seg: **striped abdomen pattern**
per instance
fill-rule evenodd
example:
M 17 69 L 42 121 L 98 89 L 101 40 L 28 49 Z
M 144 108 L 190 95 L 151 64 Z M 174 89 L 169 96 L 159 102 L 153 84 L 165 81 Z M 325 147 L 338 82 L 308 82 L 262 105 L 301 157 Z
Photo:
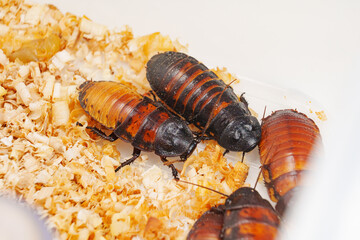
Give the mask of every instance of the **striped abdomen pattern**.
M 188 235 L 186 240 L 259 240 L 272 240 L 276 237 L 280 221 L 278 214 L 267 200 L 263 199 L 255 189 L 247 187 L 242 187 L 237 190 L 227 198 L 225 204 L 213 208 L 206 212 L 196 221 Z
M 314 148 L 316 141 L 320 139 L 319 129 L 314 122 L 304 114 L 293 110 L 288 109 L 276 111 L 262 121 L 262 138 L 259 144 L 259 149 L 263 175 L 271 199 L 276 202 L 285 198 L 292 194 L 292 190 L 300 186 L 302 177 L 308 169 L 309 156 Z M 281 212 L 284 210 L 278 210 Z
M 195 223 L 190 231 L 187 236 L 187 240 L 220 240 L 221 230 L 222 232 L 224 214 L 223 211 L 218 211 L 215 209 L 211 209 L 203 214 Z
M 246 102 L 240 101 L 231 87 L 226 85 L 215 73 L 211 71 L 203 64 L 199 62 L 194 58 L 183 53 L 177 52 L 167 52 L 154 55 L 147 64 L 147 78 L 151 87 L 166 105 L 182 116 L 189 122 L 195 124 L 199 129 L 203 129 L 208 125 L 206 133 L 218 141 L 220 145 L 229 150 L 236 151 L 249 151 L 256 146 L 260 138 L 260 125 L 257 120 L 251 115 Z
M 262 240 L 266 239 L 271 240 L 276 238 L 280 222 L 280 218 L 269 202 L 261 197 L 259 193 L 255 189 L 247 187 L 241 187 L 228 197 L 225 203 L 224 223 L 221 236 L 223 240 L 245 239 L 250 240 Z
M 84 110 L 93 118 L 107 128 L 114 131 L 117 137 L 130 143 L 139 150 L 150 151 L 156 150 L 156 138 L 159 133 L 159 128 L 166 122 L 178 122 L 177 117 L 172 116 L 163 106 L 157 106 L 152 100 L 143 97 L 122 84 L 114 82 L 100 81 L 87 81 L 80 86 L 79 101 Z M 184 122 L 181 126 L 187 133 L 190 143 L 192 140 L 192 134 Z

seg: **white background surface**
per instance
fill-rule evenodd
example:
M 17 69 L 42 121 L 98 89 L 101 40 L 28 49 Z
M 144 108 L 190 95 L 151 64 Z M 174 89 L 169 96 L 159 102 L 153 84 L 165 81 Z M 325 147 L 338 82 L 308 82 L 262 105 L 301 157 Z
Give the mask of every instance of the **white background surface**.
M 137 36 L 159 31 L 163 34 L 179 39 L 181 43 L 189 45 L 189 54 L 204 62 L 208 67 L 225 66 L 232 73 L 286 89 L 293 89 L 309 96 L 321 104 L 329 119 L 324 126 L 323 136 L 326 157 L 319 157 L 311 186 L 301 200 L 299 208 L 295 210 L 292 224 L 285 239 L 355 239 L 360 225 L 358 218 L 360 214 L 360 187 L 358 142 L 360 113 L 358 92 L 360 88 L 360 1 L 308 0 L 299 1 L 279 0 L 247 0 L 230 1 L 192 0 L 175 1 L 157 0 L 148 1 L 132 0 L 60 0 L 37 0 L 33 2 L 52 3 L 64 12 L 70 12 L 79 16 L 85 15 L 96 22 L 112 27 L 128 24 Z

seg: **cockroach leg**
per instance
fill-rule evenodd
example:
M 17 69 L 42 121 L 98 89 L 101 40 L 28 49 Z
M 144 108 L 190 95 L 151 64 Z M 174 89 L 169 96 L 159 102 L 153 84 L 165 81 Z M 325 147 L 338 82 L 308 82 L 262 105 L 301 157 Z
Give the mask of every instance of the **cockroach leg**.
M 115 169 L 115 173 L 116 172 L 123 167 L 132 163 L 133 162 L 140 156 L 141 150 L 140 150 L 136 148 L 134 148 L 133 153 L 131 158 L 120 164 L 120 166 L 119 166 Z
M 161 157 L 162 162 L 166 165 L 172 170 L 172 174 L 175 180 L 178 181 L 179 179 L 178 175 L 178 171 L 177 170 L 173 164 L 174 163 L 169 164 L 169 165 L 167 164 L 168 160 L 164 157 Z
M 153 99 L 156 103 L 158 101 L 156 96 L 153 90 L 150 90 L 149 92 L 153 98 Z
M 93 127 L 87 126 L 86 128 L 90 130 L 94 133 L 106 140 L 107 140 L 111 142 L 112 142 L 118 139 L 118 138 L 113 131 L 110 135 L 107 135 L 99 129 L 95 127 Z
M 246 106 L 247 107 L 248 107 L 248 103 L 246 99 L 244 99 L 246 98 L 242 96 L 246 94 L 245 93 L 244 91 L 240 96 L 240 98 L 239 98 L 241 102 L 243 102 Z

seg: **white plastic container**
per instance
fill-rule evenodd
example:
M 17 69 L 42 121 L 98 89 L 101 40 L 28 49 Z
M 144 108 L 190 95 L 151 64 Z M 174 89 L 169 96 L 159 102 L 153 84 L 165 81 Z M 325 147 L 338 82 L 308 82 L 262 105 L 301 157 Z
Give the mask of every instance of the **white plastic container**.
M 76 1 L 36 0 L 35 2 L 51 3 L 59 7 L 61 11 L 73 13 L 80 16 L 85 15 L 94 21 L 112 27 L 118 27 L 128 23 L 137 35 L 141 35 L 158 31 L 174 38 L 179 38 L 181 42 L 189 44 L 189 54 L 202 61 L 210 68 L 217 66 L 226 66 L 230 72 L 240 76 L 247 76 L 260 82 L 240 77 L 241 83 L 235 87 L 238 93 L 245 92 L 251 107 L 261 115 L 266 104 L 268 112 L 280 108 L 296 108 L 315 120 L 320 126 L 326 156 L 317 157 L 311 184 L 301 199 L 292 216 L 293 224 L 289 227 L 284 239 L 355 239 L 355 233 L 360 227 L 358 219 L 360 196 L 359 185 L 360 181 L 358 171 L 360 163 L 357 150 L 359 130 L 359 106 L 360 50 L 359 46 L 360 38 L 360 2 L 356 0 L 342 1 L 329 1 L 315 0 L 293 1 L 280 0 L 266 1 L 198 1 L 186 0 L 181 2 L 161 0 L 147 1 L 143 0 L 125 1 L 108 0 L 100 1 L 80 0 Z M 313 112 L 324 110 L 328 118 L 326 122 L 319 122 Z M 257 166 L 254 156 L 252 164 L 254 170 Z M 254 175 L 252 169 L 248 183 Z

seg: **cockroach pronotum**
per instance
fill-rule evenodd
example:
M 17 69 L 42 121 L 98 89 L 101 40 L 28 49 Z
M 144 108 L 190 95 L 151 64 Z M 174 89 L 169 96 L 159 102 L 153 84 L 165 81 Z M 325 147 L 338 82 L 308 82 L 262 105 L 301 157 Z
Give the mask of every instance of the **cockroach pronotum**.
M 167 161 L 166 157 L 171 157 L 180 156 L 183 161 L 196 149 L 197 142 L 194 138 L 193 134 L 184 121 L 173 115 L 164 107 L 156 102 L 133 91 L 124 85 L 116 82 L 100 81 L 87 81 L 80 85 L 79 101 L 82 107 L 90 116 L 112 132 L 109 136 L 99 129 L 92 127 L 86 127 L 105 139 L 110 141 L 114 141 L 118 138 L 131 143 L 134 148 L 132 157 L 121 164 L 115 171 L 133 162 L 140 155 L 141 151 L 153 151 L 160 157 L 163 162 Z M 173 175 L 177 180 L 177 171 L 171 163 L 169 166 L 172 170 Z
M 297 192 L 300 187 L 302 177 L 307 171 L 309 157 L 317 141 L 321 139 L 319 129 L 313 120 L 309 118 L 304 114 L 290 109 L 276 111 L 262 120 L 262 137 L 259 146 L 260 157 L 262 166 L 262 171 L 267 189 L 271 200 L 277 202 L 275 209 L 282 215 L 291 200 L 293 195 Z
M 217 208 L 213 208 L 201 215 L 201 216 L 194 224 L 191 230 L 188 234 L 187 236 L 187 240 L 214 240 L 221 239 L 220 237 L 222 229 L 224 222 L 224 213 L 223 209 Z
M 204 65 L 192 57 L 180 52 L 165 52 L 154 56 L 147 62 L 147 72 L 146 76 L 152 88 L 160 99 L 170 108 L 189 122 L 206 132 L 207 138 L 214 139 L 223 147 L 228 151 L 240 151 L 247 152 L 252 150 L 259 142 L 261 135 L 261 128 L 258 121 L 250 112 L 248 108 L 248 104 L 243 96 L 237 97 L 232 88 L 224 83 L 215 73 L 211 71 Z
M 229 196 L 228 195 L 224 205 L 221 205 L 213 208 L 203 214 L 195 223 L 187 236 L 187 240 L 259 240 L 270 240 L 275 239 L 280 222 L 280 218 L 277 213 L 268 201 L 262 198 L 258 192 L 254 188 L 246 187 L 241 187 Z

